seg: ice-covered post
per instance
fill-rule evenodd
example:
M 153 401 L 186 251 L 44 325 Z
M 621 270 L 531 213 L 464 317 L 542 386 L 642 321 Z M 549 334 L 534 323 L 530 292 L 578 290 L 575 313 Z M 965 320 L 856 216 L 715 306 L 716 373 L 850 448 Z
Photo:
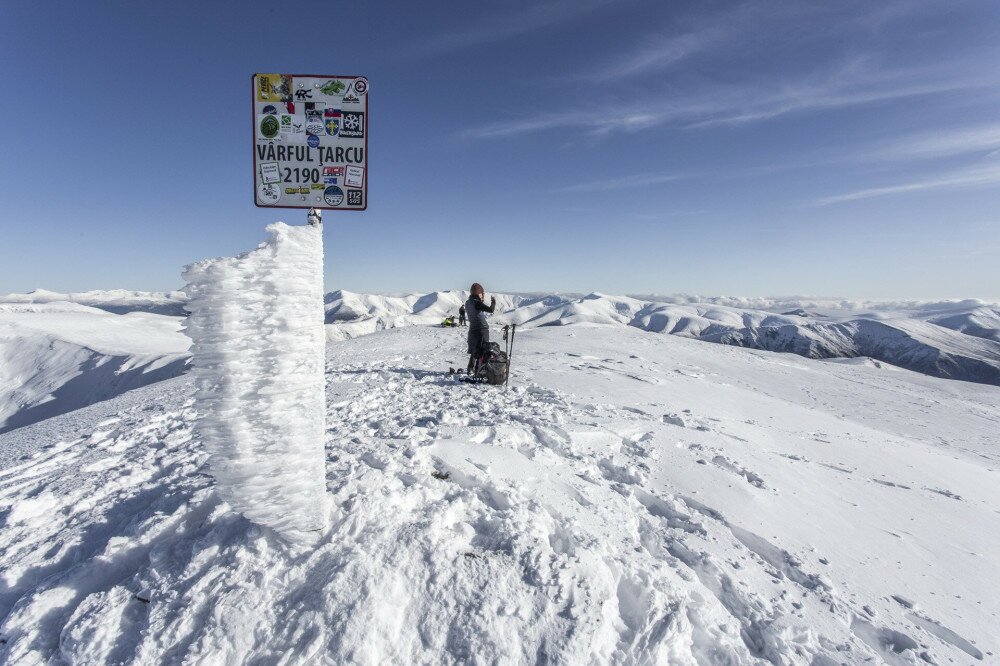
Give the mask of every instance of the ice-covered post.
M 205 260 L 186 267 L 184 274 L 190 315 L 183 328 L 193 342 L 191 350 L 198 416 L 195 430 L 210 454 L 209 468 L 222 498 L 249 519 L 272 528 L 290 541 L 308 543 L 318 538 L 326 525 L 325 460 L 324 448 L 325 416 L 323 274 L 322 225 L 291 226 L 278 222 L 267 227 L 273 238 L 239 257 Z

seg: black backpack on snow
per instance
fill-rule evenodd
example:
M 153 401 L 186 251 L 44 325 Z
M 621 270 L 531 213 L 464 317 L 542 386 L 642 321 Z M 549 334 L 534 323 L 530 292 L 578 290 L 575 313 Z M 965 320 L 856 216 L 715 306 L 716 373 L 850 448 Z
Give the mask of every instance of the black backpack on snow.
M 479 372 L 485 377 L 487 383 L 493 385 L 499 385 L 504 384 L 507 380 L 509 369 L 509 361 L 507 353 L 495 342 L 490 342 L 489 349 L 484 365 L 480 366 Z

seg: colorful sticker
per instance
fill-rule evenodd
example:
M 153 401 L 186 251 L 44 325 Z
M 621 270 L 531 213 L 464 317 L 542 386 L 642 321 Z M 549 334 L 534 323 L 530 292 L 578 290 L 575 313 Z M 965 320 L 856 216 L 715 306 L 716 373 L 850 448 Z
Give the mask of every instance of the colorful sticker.
M 358 188 L 363 187 L 365 171 L 363 167 L 352 165 L 346 165 L 344 184 L 349 187 L 354 187 Z
M 277 162 L 264 162 L 260 164 L 261 181 L 266 184 L 278 183 L 281 182 L 280 170 Z
M 332 79 L 324 83 L 320 88 L 320 92 L 328 96 L 341 96 L 347 87 L 342 81 L 336 79 Z
M 340 136 L 346 138 L 364 138 L 365 134 L 365 113 L 357 111 L 344 111 L 342 123 L 340 131 Z
M 325 125 L 323 119 L 323 110 L 316 107 L 314 103 L 310 103 L 306 105 L 305 114 L 305 131 L 307 135 L 311 135 L 318 136 L 326 134 Z
M 363 191 L 359 189 L 347 189 L 347 204 L 353 206 L 359 206 L 363 205 Z
M 329 107 L 324 109 L 324 120 L 326 132 L 328 136 L 337 136 L 341 126 L 342 118 L 341 109 Z
M 324 200 L 328 206 L 338 206 L 344 201 L 344 192 L 340 187 L 334 186 L 329 186 L 324 191 Z
M 318 148 L 320 144 L 320 141 L 318 136 L 311 134 L 307 136 L 307 145 L 312 148 Z
M 278 185 L 271 183 L 261 183 L 258 187 L 258 201 L 263 204 L 272 205 L 276 204 L 281 199 L 281 190 Z
M 269 139 L 276 139 L 280 131 L 280 124 L 277 116 L 271 114 L 261 115 L 258 124 L 258 130 L 260 138 Z
M 301 116 L 297 116 L 290 114 L 279 114 L 280 128 L 280 132 L 285 135 L 302 134 L 304 131 L 304 120 Z
M 359 95 L 366 95 L 368 91 L 369 87 L 369 83 L 366 77 L 358 77 L 354 80 L 353 87 L 353 91 Z
M 292 77 L 288 75 L 276 74 L 258 74 L 256 78 L 256 89 L 257 101 L 264 102 L 281 102 L 291 100 L 292 91 Z

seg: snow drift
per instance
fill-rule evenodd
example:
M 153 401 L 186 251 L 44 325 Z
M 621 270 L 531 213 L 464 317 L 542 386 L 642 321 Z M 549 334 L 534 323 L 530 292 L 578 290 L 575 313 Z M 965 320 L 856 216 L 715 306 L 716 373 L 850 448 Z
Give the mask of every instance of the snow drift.
M 191 349 L 199 414 L 196 428 L 211 456 L 209 465 L 222 497 L 247 518 L 271 527 L 294 542 L 316 539 L 325 517 L 324 430 L 324 361 L 322 227 L 293 227 L 277 222 L 266 227 L 274 238 L 240 257 L 206 260 L 186 268 L 189 317 L 183 327 L 193 342 Z
M 179 318 L 140 312 L 117 315 L 104 310 L 68 302 L 0 303 L 0 433 L 27 425 L 110 398 L 129 390 L 179 375 L 186 369 L 189 340 L 181 334 Z

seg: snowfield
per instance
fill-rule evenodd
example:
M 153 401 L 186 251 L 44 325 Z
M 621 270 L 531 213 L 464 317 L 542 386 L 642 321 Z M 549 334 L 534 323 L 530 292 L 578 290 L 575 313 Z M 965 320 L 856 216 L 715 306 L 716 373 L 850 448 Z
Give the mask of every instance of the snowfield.
M 0 303 L 0 433 L 29 424 L 109 398 L 131 389 L 180 375 L 186 368 L 188 340 L 180 334 L 180 318 L 140 312 L 112 314 L 104 310 L 69 302 Z
M 77 303 L 116 314 L 125 314 L 131 312 L 146 312 L 156 314 L 175 316 L 186 316 L 184 308 L 186 297 L 182 292 L 147 292 L 118 289 L 70 293 L 62 293 L 41 289 L 37 289 L 25 294 L 12 293 L 0 297 L 0 303 L 21 304 Z
M 510 389 L 457 383 L 445 373 L 448 366 L 464 366 L 464 331 L 411 325 L 328 343 L 326 364 L 328 529 L 315 546 L 295 548 L 229 509 L 206 473 L 207 453 L 192 428 L 196 405 L 191 377 L 174 378 L 0 435 L 0 661 L 7 663 L 365 663 L 975 664 L 998 662 L 1000 614 L 1000 390 L 993 386 L 934 378 L 864 359 L 830 362 L 648 333 L 636 327 L 582 324 L 518 331 Z M 543 312 L 560 306 L 582 323 L 595 309 L 550 301 L 521 304 Z M 601 305 L 603 316 L 629 318 L 630 302 L 623 307 Z
M 976 301 L 932 303 L 907 303 L 797 302 L 810 308 L 784 309 L 796 303 L 755 299 L 706 299 L 720 302 L 693 302 L 677 298 L 664 302 L 594 293 L 583 297 L 497 295 L 497 321 L 527 327 L 591 324 L 634 327 L 654 333 L 664 333 L 718 343 L 801 355 L 811 358 L 870 358 L 934 376 L 1000 385 L 1000 307 Z M 438 292 L 397 296 L 366 295 L 340 291 L 327 294 L 328 339 L 339 340 L 398 326 L 439 324 L 449 315 L 457 316 L 466 292 Z M 720 304 L 749 302 L 771 310 Z
M 719 343 L 827 359 L 870 359 L 938 377 L 1000 385 L 1000 306 L 973 300 L 944 302 L 866 302 L 713 297 L 640 297 L 595 295 L 498 295 L 497 324 L 516 323 L 523 329 L 584 324 L 637 328 L 653 334 L 667 334 Z M 117 290 L 67 294 L 39 290 L 0 297 L 0 432 L 36 422 L 183 372 L 187 366 L 188 339 L 179 331 L 189 297 L 182 292 L 152 293 Z M 395 327 L 438 325 L 448 316 L 456 315 L 467 293 L 448 291 L 390 296 L 337 291 L 325 295 L 326 338 L 330 341 L 344 340 Z

